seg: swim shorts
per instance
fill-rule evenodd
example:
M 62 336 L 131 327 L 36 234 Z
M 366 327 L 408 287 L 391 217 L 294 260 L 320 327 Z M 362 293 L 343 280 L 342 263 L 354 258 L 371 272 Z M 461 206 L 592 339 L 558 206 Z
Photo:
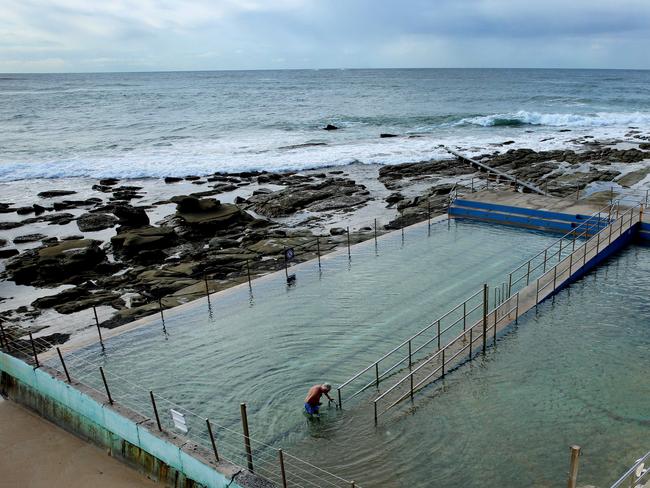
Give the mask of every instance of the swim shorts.
M 309 403 L 305 403 L 304 406 L 306 412 L 311 415 L 318 415 L 319 411 L 319 405 L 310 405 Z

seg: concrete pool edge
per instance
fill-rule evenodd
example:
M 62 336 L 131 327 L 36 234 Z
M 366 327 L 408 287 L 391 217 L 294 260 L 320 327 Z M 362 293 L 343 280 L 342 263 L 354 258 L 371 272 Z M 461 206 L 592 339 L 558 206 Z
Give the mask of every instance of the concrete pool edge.
M 221 460 L 218 466 L 209 460 L 203 448 L 182 437 L 164 433 L 156 433 L 154 422 L 122 406 L 108 405 L 101 400 L 97 392 L 80 384 L 67 384 L 58 372 L 45 366 L 36 368 L 4 352 L 0 352 L 0 391 L 3 395 L 35 412 L 63 429 L 108 451 L 110 455 L 129 465 L 149 477 L 167 486 L 202 486 L 210 488 L 244 488 L 248 486 L 266 486 L 267 483 L 248 473 L 240 477 L 248 480 L 252 483 L 238 484 L 231 479 L 241 468 Z

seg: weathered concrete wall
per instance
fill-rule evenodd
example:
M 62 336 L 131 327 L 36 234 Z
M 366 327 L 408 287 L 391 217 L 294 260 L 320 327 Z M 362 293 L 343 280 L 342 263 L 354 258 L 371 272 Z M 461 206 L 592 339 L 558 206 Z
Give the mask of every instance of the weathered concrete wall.
M 212 466 L 207 455 L 201 447 L 188 443 L 187 439 L 164 433 L 154 433 L 154 424 L 148 419 L 115 405 L 105 405 L 95 392 L 78 384 L 70 385 L 60 379 L 57 371 L 44 367 L 37 369 L 7 354 L 0 352 L 0 392 L 15 401 L 26 406 L 37 413 L 68 431 L 101 447 L 107 449 L 110 455 L 122 460 L 147 476 L 168 486 L 179 487 L 242 488 L 234 482 L 229 485 L 232 475 L 240 469 L 226 462 L 219 463 L 219 471 Z

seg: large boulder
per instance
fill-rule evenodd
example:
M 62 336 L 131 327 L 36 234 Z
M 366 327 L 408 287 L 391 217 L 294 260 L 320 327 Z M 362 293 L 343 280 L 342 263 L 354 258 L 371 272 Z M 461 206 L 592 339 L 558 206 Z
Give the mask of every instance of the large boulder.
M 147 215 L 144 207 L 138 207 L 124 204 L 122 205 L 115 205 L 113 209 L 114 215 L 118 218 L 118 222 L 121 227 L 135 228 L 149 225 L 150 221 Z
M 122 253 L 133 255 L 145 250 L 162 249 L 170 246 L 174 244 L 176 240 L 176 236 L 172 228 L 164 227 L 159 227 L 150 226 L 140 228 L 124 230 L 110 239 L 114 250 L 124 252 Z
M 52 295 L 39 298 L 32 302 L 32 306 L 36 308 L 43 309 L 52 308 L 59 313 L 64 314 L 70 314 L 96 306 L 109 304 L 120 307 L 124 305 L 119 294 L 107 291 L 92 292 L 80 287 L 73 288 L 64 290 L 56 295 Z
M 86 213 L 77 218 L 77 224 L 81 232 L 88 232 L 97 231 L 113 227 L 119 221 L 116 217 L 110 214 L 104 213 Z
M 106 270 L 116 268 L 107 262 L 105 252 L 99 247 L 101 241 L 83 239 L 60 242 L 54 245 L 28 250 L 8 262 L 6 268 L 9 278 L 19 284 L 45 285 L 80 282 L 106 272 Z
M 219 200 L 212 198 L 200 198 L 184 195 L 171 198 L 171 201 L 177 204 L 177 209 L 176 216 L 182 223 L 191 228 L 209 232 L 215 230 L 224 229 L 234 224 L 242 224 L 254 218 L 233 204 L 222 204 Z

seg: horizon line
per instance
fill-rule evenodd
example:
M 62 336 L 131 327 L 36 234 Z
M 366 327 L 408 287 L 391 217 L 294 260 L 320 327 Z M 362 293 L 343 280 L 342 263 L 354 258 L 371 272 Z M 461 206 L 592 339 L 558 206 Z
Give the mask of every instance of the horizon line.
M 541 70 L 570 71 L 650 71 L 650 68 L 611 68 L 593 67 L 587 68 L 583 67 L 579 68 L 555 67 L 392 67 L 376 68 L 360 67 L 348 68 L 344 67 L 336 68 L 329 67 L 327 68 L 248 68 L 244 69 L 238 68 L 204 69 L 166 69 L 144 70 L 130 70 L 82 71 L 44 71 L 22 72 L 6 72 L 0 71 L 0 75 L 48 75 L 81 74 L 122 74 L 187 73 L 226 72 L 253 72 L 276 71 L 362 71 L 399 70 Z

